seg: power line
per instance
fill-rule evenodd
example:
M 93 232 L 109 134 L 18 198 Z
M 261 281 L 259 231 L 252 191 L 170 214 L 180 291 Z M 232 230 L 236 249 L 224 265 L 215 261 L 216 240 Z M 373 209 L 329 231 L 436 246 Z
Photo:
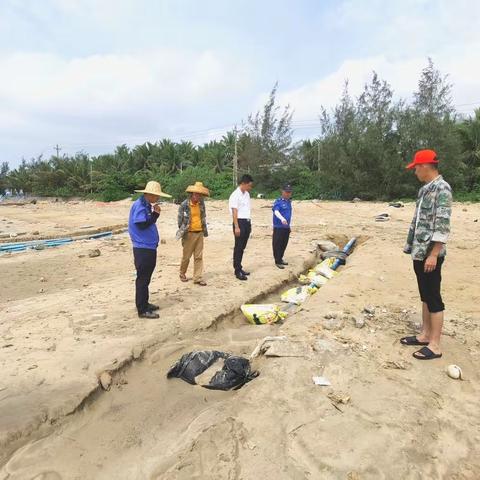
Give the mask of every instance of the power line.
M 123 144 L 146 143 L 153 137 L 158 138 L 165 138 L 171 140 L 189 140 L 193 141 L 203 137 L 214 137 L 225 133 L 237 127 L 230 124 L 219 127 L 215 127 L 197 130 L 179 132 L 173 135 L 171 132 L 157 133 L 148 137 L 144 135 L 128 136 L 129 137 L 111 139 L 100 142 L 91 142 L 87 143 L 81 142 L 64 143 L 64 146 L 71 147 L 79 147 L 83 148 L 107 146 Z M 291 126 L 293 130 L 308 130 L 315 129 L 320 127 L 320 122 L 319 117 L 299 120 L 291 122 Z M 455 104 L 453 106 L 454 108 L 461 107 L 466 107 L 476 105 L 480 105 L 480 100 L 474 102 Z M 458 114 L 464 114 L 471 113 L 471 109 L 462 108 L 458 110 Z M 57 144 L 54 147 L 58 158 L 62 148 Z
M 459 107 L 475 105 L 480 104 L 480 101 L 475 101 L 477 102 L 466 103 L 454 105 L 454 107 Z
M 134 143 L 139 141 L 146 144 L 152 137 L 159 138 L 165 138 L 171 140 L 181 139 L 188 140 L 194 140 L 206 136 L 223 134 L 234 127 L 231 124 L 223 127 L 210 128 L 201 130 L 182 132 L 175 134 L 166 133 L 147 136 L 143 135 L 123 137 L 124 138 L 114 138 L 99 142 L 91 142 L 87 143 L 81 142 L 77 142 L 65 143 L 64 145 L 73 147 L 77 146 L 82 147 L 105 146 L 113 144 Z

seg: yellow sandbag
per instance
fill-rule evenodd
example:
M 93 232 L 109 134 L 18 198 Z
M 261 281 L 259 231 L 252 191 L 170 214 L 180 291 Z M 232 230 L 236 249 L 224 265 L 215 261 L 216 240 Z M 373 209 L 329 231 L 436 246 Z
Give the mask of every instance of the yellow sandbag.
M 324 260 L 313 269 L 316 273 L 321 275 L 329 279 L 333 277 L 336 273 L 335 271 L 331 269 L 331 267 L 335 261 L 335 258 L 328 258 Z
M 250 323 L 258 325 L 263 324 L 270 324 L 286 318 L 287 313 L 282 311 L 277 305 L 271 304 L 262 304 L 258 305 L 254 304 L 245 304 L 241 306 L 241 310 Z
M 309 275 L 300 274 L 298 278 L 299 282 L 304 285 L 309 284 L 311 283 L 311 279 L 310 279 Z
M 308 275 L 309 284 L 318 288 L 319 288 L 323 285 L 324 285 L 328 282 L 328 278 L 322 275 L 317 273 L 313 270 L 310 275 L 310 272 Z
M 330 267 L 328 268 L 332 267 L 335 261 L 335 258 L 328 258 L 326 259 L 325 259 L 320 263 L 316 265 L 313 269 L 314 271 L 318 271 L 318 269 L 322 268 L 325 266 Z
M 299 305 L 305 301 L 309 295 L 309 286 L 304 286 L 300 287 L 295 287 L 288 290 L 281 294 L 281 301 L 287 303 L 291 303 Z
M 314 270 L 309 270 L 309 271 L 306 276 L 303 274 L 299 276 L 299 280 L 301 284 L 308 285 L 313 284 L 318 288 L 327 283 L 328 279 L 327 277 L 322 275 L 316 271 Z M 326 267 L 324 266 L 320 267 L 322 270 Z

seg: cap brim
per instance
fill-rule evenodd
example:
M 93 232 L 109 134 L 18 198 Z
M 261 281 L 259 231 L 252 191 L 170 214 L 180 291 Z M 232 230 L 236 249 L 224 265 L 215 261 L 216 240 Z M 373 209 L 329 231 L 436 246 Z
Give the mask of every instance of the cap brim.
M 407 169 L 412 169 L 416 166 L 415 162 L 412 162 L 405 167 Z

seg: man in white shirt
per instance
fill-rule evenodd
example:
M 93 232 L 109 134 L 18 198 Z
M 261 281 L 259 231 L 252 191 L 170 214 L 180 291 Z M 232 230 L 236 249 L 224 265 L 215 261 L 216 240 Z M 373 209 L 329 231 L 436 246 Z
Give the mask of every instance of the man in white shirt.
M 246 174 L 241 177 L 238 188 L 230 195 L 229 202 L 229 208 L 231 212 L 233 220 L 233 229 L 235 241 L 233 256 L 233 265 L 236 278 L 243 281 L 248 279 L 249 272 L 243 270 L 242 262 L 243 256 L 251 231 L 251 215 L 250 192 L 253 187 L 253 179 L 250 175 Z

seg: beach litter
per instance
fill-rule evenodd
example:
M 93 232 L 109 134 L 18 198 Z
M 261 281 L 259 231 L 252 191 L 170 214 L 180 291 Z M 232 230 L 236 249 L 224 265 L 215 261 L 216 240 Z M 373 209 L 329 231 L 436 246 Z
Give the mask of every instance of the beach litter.
M 258 376 L 260 372 L 251 370 L 250 362 L 246 358 L 219 351 L 193 351 L 182 356 L 170 369 L 167 374 L 167 378 L 179 378 L 193 385 L 199 385 L 205 388 L 216 390 L 235 390 L 240 388 L 244 385 Z M 211 367 L 216 367 L 210 372 L 202 377 L 201 381 L 197 382 L 198 378 Z M 221 369 L 217 369 L 221 363 L 222 363 Z M 217 362 L 222 359 L 223 362 Z
M 345 405 L 349 403 L 351 398 L 347 393 L 341 392 L 331 392 L 327 394 L 327 396 L 333 403 L 338 404 L 343 404 Z
M 315 385 L 324 386 L 331 386 L 331 382 L 325 377 L 321 376 L 314 376 L 313 375 L 312 380 Z
M 313 352 L 310 346 L 304 342 L 298 341 L 293 341 L 289 340 L 285 337 L 282 338 L 268 341 L 264 341 L 260 350 L 266 357 L 306 357 Z
M 380 214 L 375 217 L 375 221 L 378 222 L 385 222 L 390 220 L 390 217 L 388 213 L 383 213 L 381 214 Z
M 255 358 L 266 351 L 269 347 L 271 342 L 288 340 L 286 336 L 267 336 L 259 342 L 255 348 L 250 356 L 250 360 L 254 359 Z

